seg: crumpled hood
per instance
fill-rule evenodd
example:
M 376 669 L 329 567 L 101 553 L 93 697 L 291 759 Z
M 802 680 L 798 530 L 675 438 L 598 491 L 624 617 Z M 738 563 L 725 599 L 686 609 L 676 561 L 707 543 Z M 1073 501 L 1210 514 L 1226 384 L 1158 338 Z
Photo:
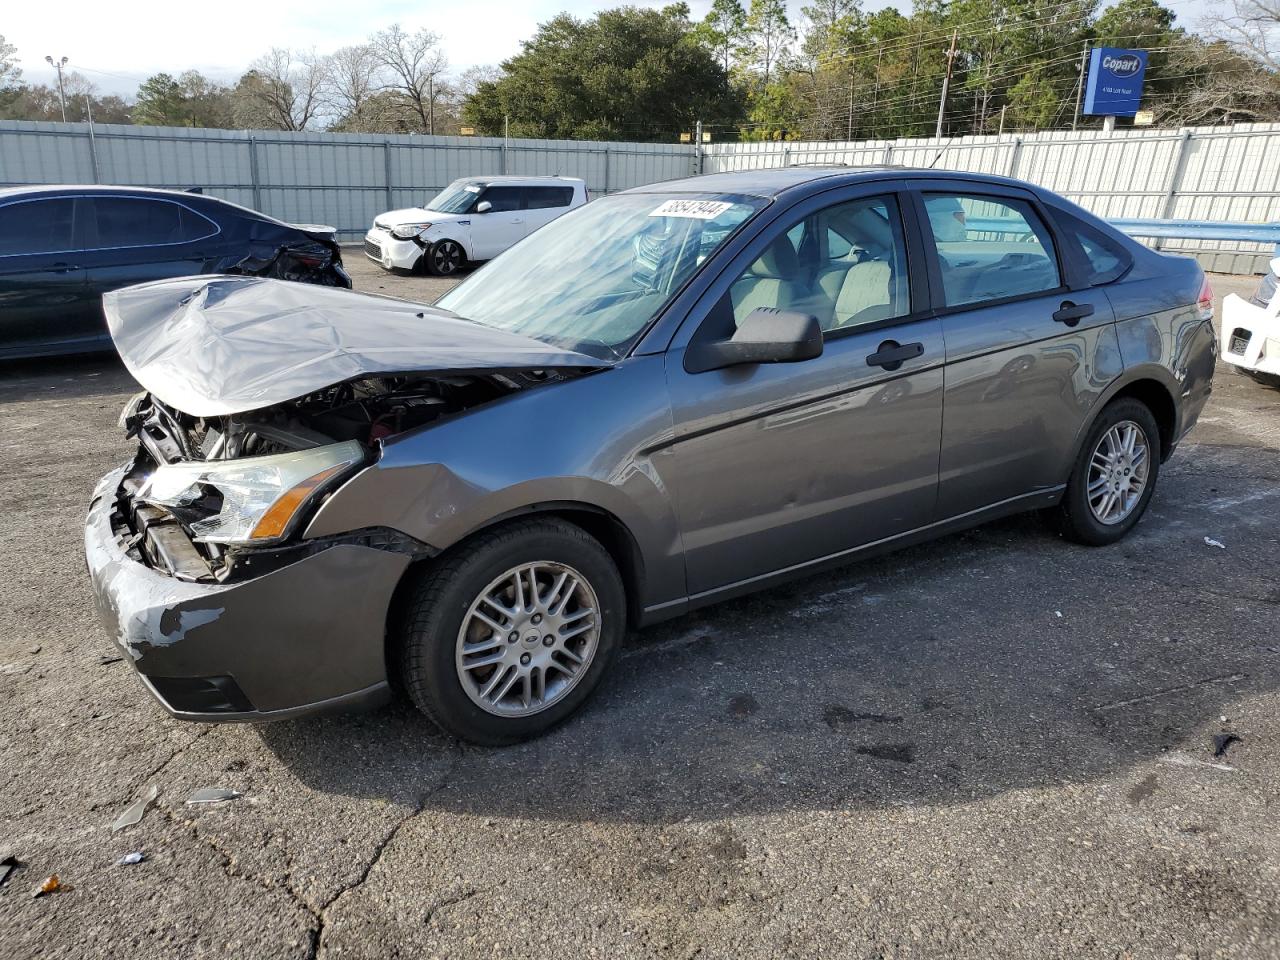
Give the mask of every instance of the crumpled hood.
M 289 281 L 241 276 L 196 276 L 136 285 L 104 294 L 103 303 L 110 333 L 129 372 L 146 390 L 170 406 L 196 417 L 218 416 L 258 409 L 298 398 L 331 385 L 363 376 L 385 374 L 609 367 L 611 363 L 516 334 L 476 324 L 441 309 L 402 300 Z
M 389 211 L 378 215 L 375 219 L 375 224 L 379 226 L 392 227 L 404 224 L 430 222 L 434 223 L 445 222 L 451 222 L 467 218 L 468 215 L 446 213 L 437 211 L 431 211 L 421 207 L 414 207 Z

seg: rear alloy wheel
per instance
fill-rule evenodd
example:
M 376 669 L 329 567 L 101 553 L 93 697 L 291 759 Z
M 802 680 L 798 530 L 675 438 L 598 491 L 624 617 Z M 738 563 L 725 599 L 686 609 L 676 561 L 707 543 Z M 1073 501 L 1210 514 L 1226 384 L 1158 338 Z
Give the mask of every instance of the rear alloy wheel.
M 570 715 L 587 699 L 607 669 L 625 630 L 625 593 L 616 568 L 607 551 L 582 529 L 553 517 L 519 521 L 475 537 L 432 566 L 416 587 L 400 639 L 401 680 L 414 703 L 443 729 L 459 738 L 486 745 L 509 744 L 537 735 Z
M 1124 398 L 1107 406 L 1091 428 L 1073 470 L 1063 501 L 1056 514 L 1058 528 L 1067 538 L 1089 545 L 1104 545 L 1118 541 L 1138 523 L 1148 504 L 1158 476 L 1161 452 L 1159 430 L 1148 407 L 1136 399 Z
M 457 272 L 465 262 L 465 255 L 463 250 L 457 242 L 446 239 L 437 242 L 430 247 L 423 256 L 429 273 L 438 276 L 448 276 Z

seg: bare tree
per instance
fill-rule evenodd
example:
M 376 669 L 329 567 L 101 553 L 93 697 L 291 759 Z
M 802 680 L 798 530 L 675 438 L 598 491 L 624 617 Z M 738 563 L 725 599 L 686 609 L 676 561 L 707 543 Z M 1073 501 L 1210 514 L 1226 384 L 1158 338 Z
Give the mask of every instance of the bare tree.
M 4 36 L 0 34 L 0 89 L 18 85 L 21 81 L 22 71 L 18 65 L 19 61 L 16 55 L 16 47 L 6 41 Z
M 274 47 L 269 53 L 255 61 L 237 84 L 238 115 L 247 126 L 262 126 L 281 130 L 302 131 L 313 126 L 327 107 L 324 61 L 312 52 L 304 53 Z
M 354 130 L 366 130 L 377 129 L 382 125 L 385 99 L 376 96 L 384 86 L 384 69 L 369 44 L 358 44 L 341 48 L 325 58 L 324 65 L 326 99 L 337 116 L 334 126 Z
M 369 39 L 376 61 L 389 73 L 386 89 L 394 93 L 401 102 L 410 122 L 423 132 L 434 133 L 437 80 L 447 67 L 447 61 L 439 46 L 439 36 L 423 28 L 410 35 L 398 23 L 375 34 Z
M 1204 24 L 1210 34 L 1247 54 L 1273 71 L 1280 70 L 1280 0 L 1232 0 L 1227 8 L 1219 8 L 1204 19 Z

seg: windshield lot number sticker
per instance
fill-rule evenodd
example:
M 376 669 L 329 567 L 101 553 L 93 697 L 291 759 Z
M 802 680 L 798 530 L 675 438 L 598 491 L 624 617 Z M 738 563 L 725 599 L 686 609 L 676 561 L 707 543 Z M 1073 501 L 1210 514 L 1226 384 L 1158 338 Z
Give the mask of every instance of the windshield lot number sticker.
M 701 200 L 671 199 L 665 202 L 649 214 L 650 217 L 675 217 L 705 220 L 713 220 L 732 206 L 732 202 Z

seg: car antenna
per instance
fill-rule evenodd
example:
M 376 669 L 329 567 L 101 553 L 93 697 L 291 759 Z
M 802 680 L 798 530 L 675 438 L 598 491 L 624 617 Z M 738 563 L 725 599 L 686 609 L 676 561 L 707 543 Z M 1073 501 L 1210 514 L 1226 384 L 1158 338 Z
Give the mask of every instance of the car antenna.
M 940 158 L 951 145 L 957 135 L 952 135 L 942 147 L 929 165 L 928 169 L 933 169 Z

